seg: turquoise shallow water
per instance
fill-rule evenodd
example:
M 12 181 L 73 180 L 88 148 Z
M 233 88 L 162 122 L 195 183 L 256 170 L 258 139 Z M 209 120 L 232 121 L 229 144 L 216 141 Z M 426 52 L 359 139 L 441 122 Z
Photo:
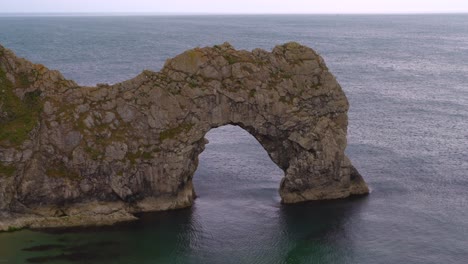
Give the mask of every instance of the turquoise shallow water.
M 227 40 L 237 48 L 250 49 L 258 47 L 270 50 L 274 45 L 294 40 L 310 46 L 321 54 L 343 87 L 351 103 L 347 153 L 372 188 L 372 194 L 364 198 L 286 206 L 281 205 L 277 190 L 282 174 L 254 138 L 240 128 L 227 126 L 212 130 L 207 136 L 210 143 L 200 157 L 200 165 L 195 176 L 195 187 L 199 197 L 192 208 L 182 210 L 141 215 L 141 221 L 104 228 L 90 228 L 54 231 L 24 231 L 0 234 L 0 263 L 399 263 L 467 263 L 468 256 L 468 15 L 358 16 L 331 16 L 220 16 L 176 17 L 0 17 L 0 43 L 24 57 L 60 71 L 80 84 L 113 83 L 133 77 L 144 69 L 159 70 L 166 59 L 192 47 L 219 44 Z

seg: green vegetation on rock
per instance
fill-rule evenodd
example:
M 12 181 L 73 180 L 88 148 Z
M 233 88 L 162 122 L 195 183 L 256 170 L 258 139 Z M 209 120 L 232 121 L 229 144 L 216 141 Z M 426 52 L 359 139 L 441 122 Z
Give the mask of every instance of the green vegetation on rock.
M 14 166 L 10 165 L 5 165 L 1 163 L 0 164 L 0 177 L 11 177 L 15 173 L 16 169 Z
M 29 80 L 28 74 L 23 72 L 23 73 L 18 74 L 16 77 L 16 86 L 20 88 L 26 88 L 30 86 L 31 84 L 31 82 Z
M 35 91 L 26 93 L 22 101 L 13 91 L 14 87 L 12 83 L 8 80 L 4 71 L 0 70 L 0 145 L 5 145 L 5 144 L 17 146 L 23 143 L 27 139 L 29 138 L 29 134 L 37 124 L 42 108 L 42 103 L 40 98 L 41 92 L 37 90 Z M 21 83 L 27 80 L 27 78 L 20 78 L 19 82 Z
M 127 152 L 126 157 L 130 162 L 131 164 L 135 164 L 137 163 L 136 159 L 150 160 L 154 157 L 153 156 L 152 152 L 143 151 L 139 151 L 135 153 L 131 152 Z M 154 152 L 158 152 L 161 150 L 157 149 L 155 150 L 152 151 Z
M 240 61 L 240 60 L 232 55 L 228 54 L 226 54 L 222 56 L 227 60 L 230 65 L 234 64 Z
M 171 139 L 175 137 L 179 134 L 183 132 L 189 132 L 194 125 L 195 124 L 189 123 L 183 123 L 179 125 L 179 126 L 165 130 L 160 133 L 159 139 L 162 141 L 166 139 Z
M 103 154 L 103 153 L 96 149 L 88 146 L 87 145 L 84 149 L 86 152 L 90 154 L 92 160 L 98 160 L 100 156 L 101 158 Z
M 250 98 L 255 97 L 256 91 L 255 89 L 251 89 L 249 93 L 249 97 L 252 97 Z
M 52 166 L 51 166 L 47 169 L 46 174 L 50 177 L 59 178 L 63 178 L 71 180 L 78 180 L 82 177 L 75 172 L 67 168 L 63 162 L 61 162 Z
M 192 88 L 196 88 L 198 85 L 196 81 L 197 80 L 192 80 L 194 79 L 188 81 L 190 87 Z
M 6 232 L 14 232 L 19 231 L 25 228 L 23 227 L 9 226 Z

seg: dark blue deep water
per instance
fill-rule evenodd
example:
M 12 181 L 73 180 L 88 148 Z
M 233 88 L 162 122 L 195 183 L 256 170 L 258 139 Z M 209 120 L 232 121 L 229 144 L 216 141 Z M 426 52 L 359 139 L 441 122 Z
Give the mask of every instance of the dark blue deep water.
M 144 69 L 159 70 L 166 59 L 192 47 L 218 44 L 228 41 L 237 48 L 250 50 L 259 47 L 269 50 L 275 45 L 290 41 L 297 41 L 312 47 L 321 54 L 341 84 L 351 102 L 347 153 L 372 188 L 370 196 L 354 199 L 287 206 L 281 205 L 277 191 L 282 174 L 252 136 L 239 128 L 227 126 L 212 130 L 207 136 L 210 142 L 201 158 L 195 177 L 196 190 L 199 196 L 192 208 L 182 210 L 141 215 L 141 221 L 104 228 L 90 228 L 49 232 L 27 231 L 0 234 L 0 263 L 283 263 L 468 263 L 468 15 L 447 15 L 329 16 L 252 16 L 118 17 L 0 17 L 0 43 L 25 58 L 61 71 L 65 76 L 85 85 L 107 82 L 114 83 L 133 77 Z

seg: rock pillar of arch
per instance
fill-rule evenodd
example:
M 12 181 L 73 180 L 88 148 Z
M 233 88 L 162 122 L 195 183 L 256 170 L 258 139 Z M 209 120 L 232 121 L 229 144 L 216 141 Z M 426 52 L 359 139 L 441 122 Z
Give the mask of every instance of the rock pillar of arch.
M 173 76 L 172 81 L 177 94 L 178 84 L 183 83 L 180 88 L 189 88 L 182 91 L 195 98 L 190 107 L 194 120 L 191 124 L 193 133 L 183 134 L 190 142 L 198 141 L 193 156 L 197 156 L 203 149 L 202 136 L 212 128 L 228 124 L 238 125 L 252 134 L 265 149 L 273 161 L 286 173 L 279 188 L 283 203 L 293 203 L 312 200 L 343 198 L 355 194 L 367 193 L 368 189 L 362 178 L 345 155 L 346 142 L 348 102 L 344 93 L 334 77 L 328 70 L 322 58 L 311 49 L 294 43 L 289 43 L 282 46 L 277 46 L 270 54 L 260 49 L 252 52 L 236 51 L 228 44 L 208 49 L 197 49 L 188 51 L 166 63 L 163 73 L 168 76 Z
M 198 164 L 198 156 L 203 150 L 206 143 L 204 136 L 210 129 L 228 124 L 238 125 L 252 134 L 265 149 L 275 164 L 285 172 L 279 188 L 283 203 L 292 203 L 314 200 L 342 198 L 352 195 L 368 193 L 367 185 L 344 153 L 346 146 L 348 100 L 343 91 L 319 55 L 310 48 L 294 43 L 277 46 L 270 52 L 259 49 L 250 51 L 236 50 L 226 43 L 219 46 L 189 50 L 167 61 L 160 72 L 145 71 L 133 79 L 113 85 L 101 84 L 95 87 L 83 87 L 65 78 L 59 73 L 17 57 L 10 51 L 0 46 L 0 84 L 6 96 L 1 100 L 0 145 L 0 213 L 18 221 L 18 215 L 29 215 L 22 225 L 39 226 L 76 225 L 117 221 L 132 218 L 131 214 L 137 212 L 173 209 L 191 205 L 194 198 L 192 178 Z M 15 122 L 26 122 L 19 135 L 14 133 Z M 9 107 L 13 102 L 21 107 Z

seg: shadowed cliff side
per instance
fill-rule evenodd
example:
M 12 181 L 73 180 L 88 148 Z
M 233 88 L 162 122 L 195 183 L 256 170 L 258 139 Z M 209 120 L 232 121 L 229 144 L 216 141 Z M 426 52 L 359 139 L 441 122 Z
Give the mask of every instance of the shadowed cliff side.
M 0 46 L 0 230 L 27 226 L 42 227 L 106 224 L 135 219 L 132 213 L 180 208 L 190 206 L 195 198 L 191 179 L 198 165 L 198 156 L 203 150 L 206 143 L 204 136 L 212 128 L 228 124 L 237 125 L 251 133 L 266 150 L 274 163 L 285 172 L 279 190 L 283 203 L 293 203 L 311 200 L 344 198 L 351 195 L 368 193 L 367 185 L 345 155 L 348 102 L 341 88 L 320 57 L 311 49 L 293 42 L 277 46 L 270 52 L 258 49 L 251 51 L 236 50 L 226 42 L 219 46 L 189 50 L 168 61 L 160 72 L 145 71 L 133 79 L 113 85 L 99 85 L 95 87 L 81 87 L 72 81 L 67 80 L 59 73 L 17 57 L 10 51 Z

